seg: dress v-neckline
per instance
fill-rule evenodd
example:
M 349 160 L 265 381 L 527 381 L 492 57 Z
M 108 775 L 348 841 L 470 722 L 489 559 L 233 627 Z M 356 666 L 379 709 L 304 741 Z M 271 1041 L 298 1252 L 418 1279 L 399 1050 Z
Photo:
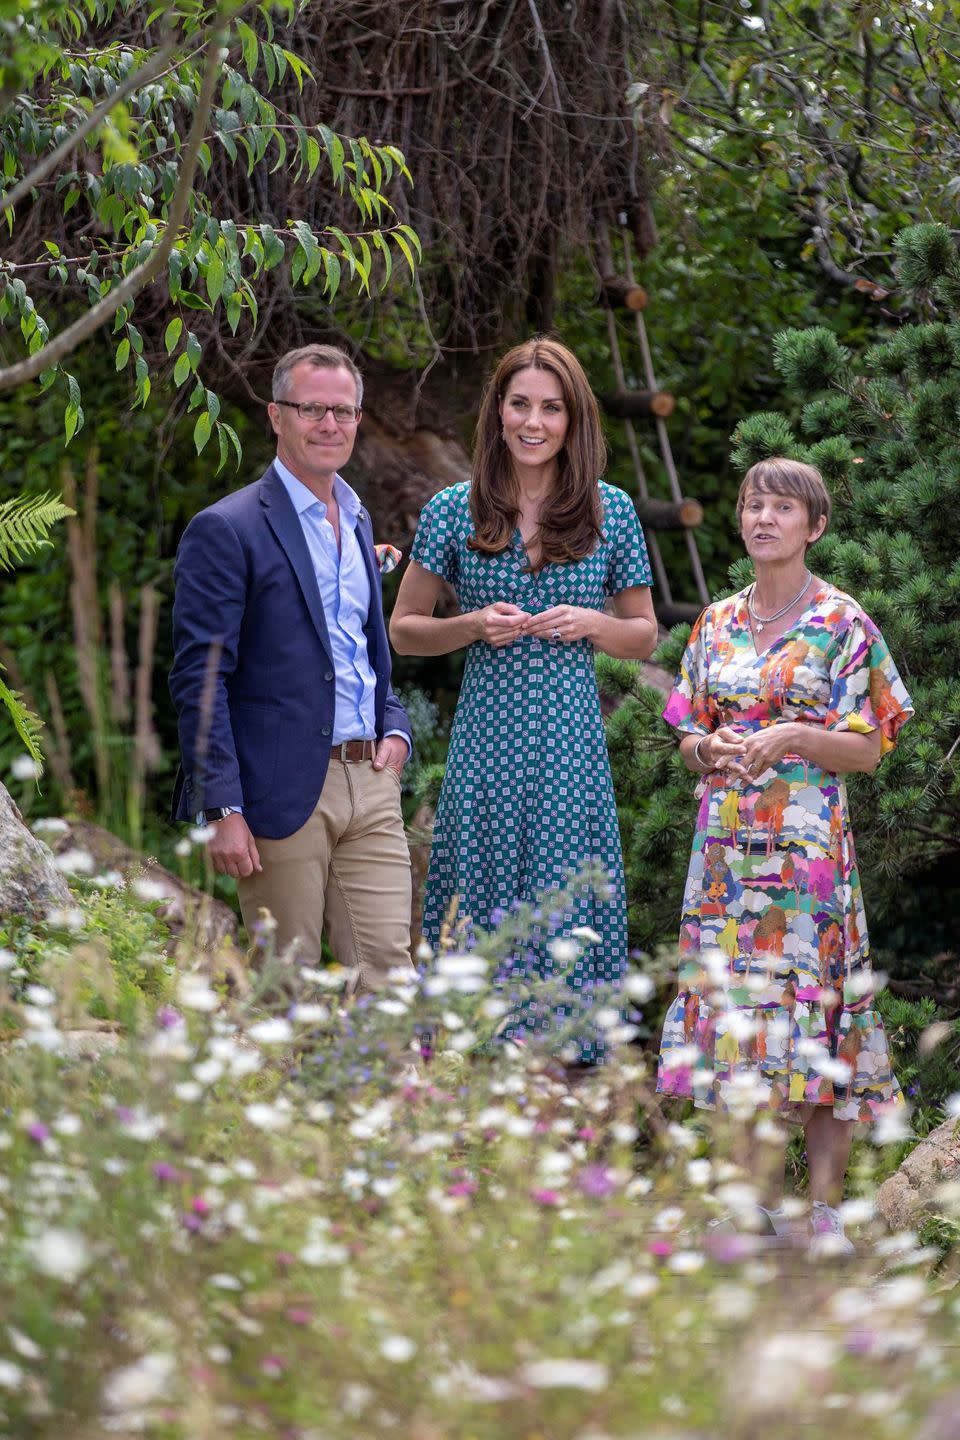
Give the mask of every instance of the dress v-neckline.
M 759 649 L 751 620 L 746 590 L 741 593 L 740 604 L 740 620 L 747 630 L 757 659 L 762 659 L 797 630 L 800 624 L 817 603 L 828 586 L 824 583 L 814 592 L 801 612 L 782 634 L 763 649 Z
M 524 539 L 519 524 L 516 524 L 514 532 L 514 548 L 524 560 L 524 571 L 536 581 L 544 572 L 547 565 L 542 565 L 537 568 L 533 567 L 532 558 L 527 543 Z

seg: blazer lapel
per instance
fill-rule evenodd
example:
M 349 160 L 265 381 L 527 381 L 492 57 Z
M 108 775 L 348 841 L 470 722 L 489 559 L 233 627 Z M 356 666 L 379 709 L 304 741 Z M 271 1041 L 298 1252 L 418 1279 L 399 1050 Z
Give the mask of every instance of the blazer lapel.
M 261 503 L 264 507 L 267 521 L 288 558 L 296 576 L 309 612 L 322 643 L 332 663 L 332 649 L 319 590 L 300 520 L 279 477 L 271 465 L 261 481 Z

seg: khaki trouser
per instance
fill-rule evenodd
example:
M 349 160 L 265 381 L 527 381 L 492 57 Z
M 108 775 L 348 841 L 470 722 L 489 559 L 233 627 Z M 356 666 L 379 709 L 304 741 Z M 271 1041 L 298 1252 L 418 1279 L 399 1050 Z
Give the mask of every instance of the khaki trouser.
M 313 965 L 321 960 L 321 932 L 325 928 L 336 960 L 352 972 L 351 990 L 374 990 L 384 985 L 391 969 L 413 969 L 410 954 L 411 882 L 410 861 L 401 812 L 399 776 L 388 767 L 375 772 L 370 760 L 351 762 L 331 758 L 324 786 L 313 814 L 297 832 L 281 840 L 255 837 L 263 871 L 238 880 L 239 903 L 248 934 L 252 936 L 261 906 L 269 910 L 277 922 L 275 941 L 279 952 L 296 940 L 298 961 Z

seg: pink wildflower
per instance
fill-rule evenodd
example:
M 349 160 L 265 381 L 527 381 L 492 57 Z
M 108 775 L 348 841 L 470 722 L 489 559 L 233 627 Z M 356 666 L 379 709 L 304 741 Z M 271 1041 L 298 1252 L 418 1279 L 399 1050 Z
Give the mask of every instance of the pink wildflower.
M 580 1172 L 578 1178 L 578 1186 L 584 1194 L 593 1199 L 605 1199 L 615 1190 L 616 1184 L 612 1173 L 609 1168 L 601 1164 L 592 1164 L 584 1167 Z

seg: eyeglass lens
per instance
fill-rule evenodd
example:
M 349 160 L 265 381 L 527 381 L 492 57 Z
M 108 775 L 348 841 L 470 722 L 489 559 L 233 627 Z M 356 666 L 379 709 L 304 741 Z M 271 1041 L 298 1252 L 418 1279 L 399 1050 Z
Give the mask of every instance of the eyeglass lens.
M 330 406 L 316 402 L 304 402 L 296 405 L 301 418 L 322 421 L 329 410 L 333 413 L 335 420 L 341 423 L 350 423 L 356 420 L 359 412 L 357 407 L 349 405 L 341 404 Z

